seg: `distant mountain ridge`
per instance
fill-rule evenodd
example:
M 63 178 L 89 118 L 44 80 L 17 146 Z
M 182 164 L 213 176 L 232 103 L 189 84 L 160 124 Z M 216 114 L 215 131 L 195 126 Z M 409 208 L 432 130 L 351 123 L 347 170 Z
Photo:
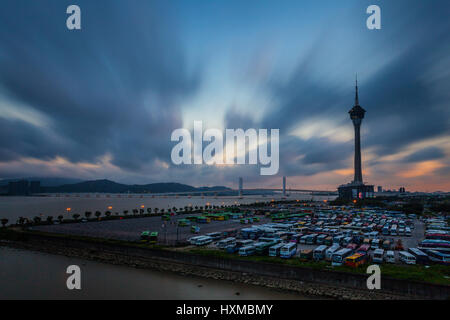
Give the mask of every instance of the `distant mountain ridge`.
M 41 193 L 158 193 L 181 192 L 222 191 L 229 191 L 232 189 L 220 186 L 198 188 L 191 186 L 178 183 L 156 183 L 141 185 L 134 184 L 130 185 L 118 183 L 107 179 L 86 181 L 70 184 L 66 184 L 58 186 L 42 187 Z

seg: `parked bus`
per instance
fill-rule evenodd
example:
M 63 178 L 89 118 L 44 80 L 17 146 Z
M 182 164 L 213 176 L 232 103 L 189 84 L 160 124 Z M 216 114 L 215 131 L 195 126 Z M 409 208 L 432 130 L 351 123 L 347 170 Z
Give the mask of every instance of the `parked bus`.
M 411 228 L 410 227 L 406 227 L 405 230 L 405 235 L 409 237 L 409 235 L 410 237 L 412 233 L 411 232 Z
M 416 258 L 416 263 L 421 264 L 427 264 L 429 263 L 429 259 L 428 255 L 419 249 L 415 248 L 409 248 L 408 251 L 410 253 Z
M 317 234 L 311 234 L 306 240 L 306 244 L 315 244 L 317 236 L 319 235 Z
M 195 245 L 196 240 L 204 236 L 194 236 L 196 237 L 192 237 L 188 239 L 188 241 L 191 245 Z
M 353 251 L 351 249 L 345 248 L 343 249 L 341 249 L 333 254 L 332 257 L 332 266 L 339 266 L 343 264 L 344 263 L 344 259 L 349 256 L 352 255 Z
M 280 243 L 279 243 L 269 248 L 269 256 L 274 257 L 278 256 L 280 253 L 281 248 L 286 244 Z
M 373 262 L 376 263 L 383 263 L 384 255 L 384 250 L 382 249 L 377 249 L 374 251 L 373 258 Z
M 416 257 L 411 254 L 405 251 L 400 251 L 399 254 L 400 261 L 401 261 L 406 264 L 416 264 Z
M 344 238 L 344 236 L 340 235 L 339 236 L 335 236 L 333 239 L 333 243 L 341 244 L 341 243 Z
M 280 250 L 280 257 L 283 258 L 290 258 L 296 254 L 297 248 L 297 244 L 293 243 L 287 243 L 289 244 L 285 244 Z
M 225 248 L 228 253 L 234 253 L 238 251 L 241 247 L 249 246 L 253 244 L 253 240 L 236 240 L 236 242 L 235 243 L 230 245 Z
M 325 240 L 328 236 L 329 235 L 323 234 L 322 234 L 318 236 L 316 240 L 317 244 L 324 244 Z
M 305 235 L 303 236 L 299 239 L 299 242 L 302 244 L 306 244 L 306 242 L 309 237 L 309 235 Z
M 371 244 L 371 248 L 373 249 L 377 249 L 380 248 L 382 243 L 380 239 L 373 239 Z
M 356 253 L 367 254 L 370 248 L 370 245 L 365 244 L 361 245 L 356 251 L 358 252 Z
M 390 235 L 395 236 L 397 236 L 397 225 L 392 225 L 391 229 L 390 230 Z
M 443 240 L 425 239 L 419 244 L 423 247 L 432 248 L 450 248 L 450 241 Z
M 388 252 L 387 250 L 385 257 L 385 261 L 388 263 L 395 263 L 395 255 L 394 251 L 390 250 Z
M 217 240 L 221 238 L 222 237 L 222 233 L 220 232 L 213 232 L 211 233 L 207 233 L 206 236 L 208 236 L 212 238 L 213 240 Z
M 149 240 L 150 232 L 151 231 L 143 231 L 141 234 L 140 239 L 141 237 L 141 240 L 145 241 Z
M 300 239 L 303 235 L 304 234 L 295 234 L 291 236 L 290 242 L 298 243 Z
M 240 256 L 250 256 L 254 254 L 255 254 L 255 247 L 253 246 L 244 246 L 246 247 L 241 247 L 238 252 Z
M 348 236 L 346 237 L 344 237 L 342 242 L 342 246 L 346 246 L 352 242 L 352 237 Z
M 223 249 L 232 244 L 235 243 L 236 239 L 234 237 L 230 237 L 225 239 L 224 239 L 217 242 L 217 244 L 216 244 L 218 248 Z
M 194 244 L 197 246 L 201 246 L 206 245 L 212 242 L 214 240 L 211 237 L 207 236 L 202 236 L 197 239 L 196 239 Z
M 450 254 L 448 254 L 442 253 L 436 250 L 427 250 L 428 255 L 430 260 L 435 263 L 441 264 L 449 266 L 450 264 Z
M 305 249 L 301 251 L 300 255 L 300 259 L 303 259 L 308 260 L 312 259 L 313 253 L 313 251 L 309 249 Z
M 366 254 L 356 253 L 352 255 L 345 258 L 345 265 L 346 265 L 357 268 L 358 266 L 366 263 L 367 261 L 367 256 Z
M 263 255 L 268 254 L 269 250 L 269 248 L 275 243 L 269 242 L 259 242 L 254 245 L 255 246 L 256 254 L 261 255 Z
M 328 248 L 325 252 L 325 259 L 330 262 L 333 254 L 334 253 L 340 249 L 340 248 L 339 244 L 333 244 L 332 246 Z
M 314 248 L 313 255 L 313 259 L 317 261 L 321 261 L 319 260 L 325 259 L 325 252 L 327 248 L 327 246 L 325 245 L 320 245 L 320 246 L 315 249 Z
M 149 237 L 149 243 L 151 243 L 156 244 L 158 240 L 158 232 L 155 231 L 151 232 L 151 233 Z

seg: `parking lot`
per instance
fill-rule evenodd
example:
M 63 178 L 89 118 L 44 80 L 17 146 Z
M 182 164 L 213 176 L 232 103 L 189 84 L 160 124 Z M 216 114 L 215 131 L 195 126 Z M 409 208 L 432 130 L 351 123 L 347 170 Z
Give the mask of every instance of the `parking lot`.
M 33 229 L 41 231 L 102 238 L 129 241 L 138 241 L 142 232 L 147 230 L 152 232 L 156 230 L 159 234 L 159 244 L 172 243 L 176 241 L 184 242 L 189 238 L 193 236 L 190 226 L 182 227 L 178 227 L 178 220 L 186 217 L 182 216 L 176 216 L 172 217 L 171 221 L 164 221 L 158 216 L 154 217 L 136 217 L 127 219 L 103 221 L 93 221 L 82 223 L 76 223 L 53 225 L 49 225 L 33 227 Z M 239 229 L 247 225 L 240 224 L 240 220 L 231 219 L 224 221 L 213 221 L 203 224 L 193 223 L 200 228 L 199 236 L 212 232 L 221 232 L 230 229 Z M 252 225 L 256 225 L 266 223 L 270 220 L 261 216 L 261 221 Z

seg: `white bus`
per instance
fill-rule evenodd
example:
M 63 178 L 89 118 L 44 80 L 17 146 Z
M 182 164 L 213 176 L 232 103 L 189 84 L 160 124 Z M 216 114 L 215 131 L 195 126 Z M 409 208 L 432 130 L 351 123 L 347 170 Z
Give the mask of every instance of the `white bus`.
M 373 258 L 373 262 L 376 263 L 383 263 L 384 257 L 384 250 L 382 249 L 377 249 L 374 251 Z
M 405 230 L 405 235 L 407 236 L 411 236 L 411 231 L 410 227 L 406 227 Z
M 331 261 L 332 257 L 333 254 L 340 249 L 340 245 L 338 244 L 333 244 L 332 246 L 328 248 L 325 252 L 325 258 L 327 261 Z
M 389 249 L 386 253 L 385 260 L 388 263 L 395 263 L 395 256 L 394 251 L 390 250 Z
M 212 242 L 214 240 L 211 237 L 207 236 L 202 236 L 198 238 L 197 238 L 194 243 L 197 246 L 201 246 L 206 245 Z
M 392 236 L 396 236 L 397 234 L 397 225 L 392 225 L 391 230 L 390 228 L 390 233 Z
M 269 256 L 274 257 L 278 256 L 280 253 L 281 248 L 286 244 L 280 243 L 279 243 L 269 248 Z
M 313 259 L 318 261 L 324 259 L 325 257 L 325 252 L 327 248 L 327 246 L 325 245 L 321 245 L 314 249 L 313 254 Z
M 192 237 L 188 239 L 188 241 L 191 245 L 195 245 L 196 240 L 205 236 L 194 236 L 196 237 Z
M 241 256 L 249 256 L 255 254 L 255 250 L 256 250 L 254 246 L 245 246 L 240 248 L 238 254 Z
M 353 251 L 352 249 L 344 248 L 336 252 L 332 255 L 332 266 L 339 266 L 343 264 L 344 263 L 344 259 L 349 256 L 352 255 Z
M 289 244 L 285 244 L 280 250 L 280 257 L 283 258 L 290 258 L 296 254 L 297 248 L 297 244 L 295 243 L 287 243 Z
M 371 243 L 371 248 L 376 249 L 378 249 L 380 246 L 380 242 L 383 243 L 379 240 L 381 239 L 373 239 Z
M 231 237 L 224 239 L 217 242 L 217 247 L 221 249 L 225 248 L 230 245 L 234 244 L 236 240 L 234 237 Z
M 416 264 L 416 260 L 415 256 L 414 256 L 408 252 L 404 251 L 400 251 L 399 254 L 400 261 L 404 262 L 406 264 Z

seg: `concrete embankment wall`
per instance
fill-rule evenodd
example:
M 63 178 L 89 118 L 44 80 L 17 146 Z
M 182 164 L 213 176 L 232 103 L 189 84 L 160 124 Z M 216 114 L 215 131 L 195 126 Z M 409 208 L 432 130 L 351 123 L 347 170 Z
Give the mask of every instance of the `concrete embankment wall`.
M 102 243 L 63 238 L 57 238 L 36 234 L 27 234 L 25 240 L 44 246 L 50 242 L 64 248 L 75 248 L 93 252 L 97 251 L 135 258 L 164 260 L 178 263 L 242 273 L 254 274 L 268 277 L 316 283 L 329 286 L 340 287 L 363 290 L 367 290 L 366 282 L 369 275 L 347 273 L 343 272 L 313 269 L 261 262 L 229 259 L 211 256 L 191 254 L 172 250 L 148 249 L 114 244 Z M 381 275 L 381 290 L 376 290 L 388 294 L 396 294 L 413 298 L 434 299 L 450 299 L 450 286 L 433 284 L 388 278 Z

